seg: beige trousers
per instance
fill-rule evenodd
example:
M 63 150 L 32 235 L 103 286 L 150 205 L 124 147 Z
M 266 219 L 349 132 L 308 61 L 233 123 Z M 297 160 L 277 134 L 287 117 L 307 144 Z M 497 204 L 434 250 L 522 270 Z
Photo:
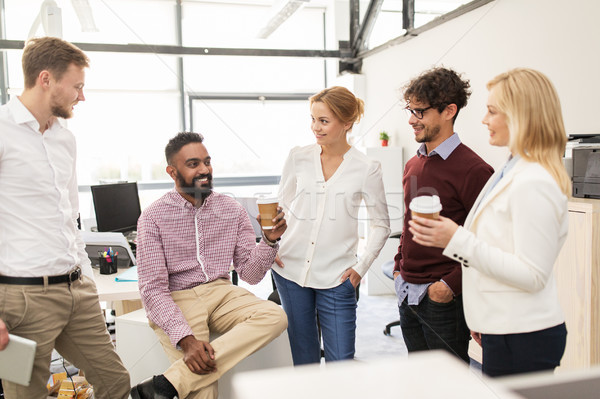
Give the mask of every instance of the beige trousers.
M 244 289 L 234 285 L 229 280 L 221 279 L 190 289 L 172 292 L 172 298 L 182 311 L 196 338 L 205 341 L 209 341 L 210 331 L 222 335 L 210 342 L 215 352 L 217 371 L 206 375 L 199 375 L 191 372 L 183 360 L 183 352 L 173 347 L 166 333 L 154 323 L 150 323 L 158 337 L 168 357 L 172 364 L 164 374 L 177 390 L 179 398 L 210 399 L 217 399 L 217 381 L 225 373 L 246 357 L 263 347 L 282 333 L 287 328 L 287 318 L 282 308 L 273 302 L 260 299 Z
M 5 397 L 9 399 L 46 399 L 47 393 L 46 384 L 50 375 L 49 370 L 52 352 L 54 348 L 66 359 L 84 372 L 87 379 L 94 387 L 95 399 L 128 399 L 130 387 L 129 375 L 115 351 L 99 304 L 96 287 L 92 280 L 85 276 L 76 282 L 47 285 L 16 285 L 0 284 L 0 318 L 5 322 L 10 333 L 37 341 L 37 346 L 31 382 L 28 387 L 2 380 Z

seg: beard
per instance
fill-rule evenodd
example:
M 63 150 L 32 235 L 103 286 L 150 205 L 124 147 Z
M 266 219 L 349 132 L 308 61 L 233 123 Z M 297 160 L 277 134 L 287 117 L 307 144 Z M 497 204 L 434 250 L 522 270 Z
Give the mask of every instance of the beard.
M 178 185 L 185 194 L 189 195 L 195 199 L 203 201 L 209 196 L 212 191 L 213 186 L 212 179 L 212 174 L 206 174 L 197 176 L 193 178 L 191 182 L 186 182 L 184 178 L 178 173 L 176 177 Z M 208 182 L 202 186 L 199 181 L 206 178 Z
M 73 116 L 72 109 L 70 106 L 65 106 L 60 104 L 60 99 L 56 96 L 52 96 L 51 101 L 52 101 L 51 106 L 51 111 L 53 116 L 58 117 L 65 119 L 69 119 Z
M 416 137 L 415 140 L 420 143 L 425 143 L 433 141 L 437 136 L 442 128 L 438 125 L 434 125 L 436 126 L 428 127 L 424 127 L 421 137 Z

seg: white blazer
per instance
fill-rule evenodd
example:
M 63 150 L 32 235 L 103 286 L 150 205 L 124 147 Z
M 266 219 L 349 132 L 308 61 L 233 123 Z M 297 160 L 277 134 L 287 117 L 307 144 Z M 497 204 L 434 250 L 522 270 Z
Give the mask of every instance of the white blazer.
M 560 250 L 566 239 L 568 228 L 567 198 L 552 177 L 541 165 L 520 159 L 497 184 L 488 195 L 483 198 L 498 172 L 492 176 L 480 194 L 466 220 L 464 227 L 459 227 L 443 253 L 447 256 L 462 263 L 463 297 L 466 322 L 471 330 L 489 334 L 505 334 L 537 331 L 555 326 L 565 321 L 559 304 L 553 272 L 553 267 Z

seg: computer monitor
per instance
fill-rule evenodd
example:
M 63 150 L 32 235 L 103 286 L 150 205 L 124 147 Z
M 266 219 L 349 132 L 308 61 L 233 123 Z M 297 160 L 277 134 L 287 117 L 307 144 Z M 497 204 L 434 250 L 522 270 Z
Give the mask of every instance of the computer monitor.
M 141 213 L 141 210 L 137 186 L 137 182 L 128 183 L 106 184 L 91 186 L 91 190 L 95 209 L 97 228 L 98 232 L 120 232 L 124 233 L 136 230 L 138 219 Z

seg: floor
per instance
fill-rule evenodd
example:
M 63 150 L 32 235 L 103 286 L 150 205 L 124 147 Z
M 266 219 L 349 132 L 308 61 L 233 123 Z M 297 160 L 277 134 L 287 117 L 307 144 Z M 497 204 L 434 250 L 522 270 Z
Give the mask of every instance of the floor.
M 387 324 L 399 319 L 397 300 L 396 295 L 367 295 L 365 288 L 360 293 L 360 298 L 358 302 L 357 321 L 356 353 L 355 358 L 359 360 L 363 359 L 376 358 L 387 356 L 407 356 L 407 350 L 399 326 L 392 327 L 390 336 L 386 336 L 383 332 Z

